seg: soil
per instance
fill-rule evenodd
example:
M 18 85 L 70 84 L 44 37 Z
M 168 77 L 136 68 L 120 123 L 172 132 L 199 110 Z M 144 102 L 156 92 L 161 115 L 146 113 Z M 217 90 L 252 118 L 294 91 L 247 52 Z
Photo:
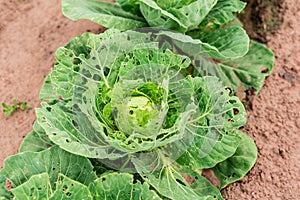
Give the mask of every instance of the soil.
M 273 73 L 267 80 L 259 95 L 251 98 L 251 106 L 248 110 L 248 122 L 244 129 L 255 141 L 258 147 L 259 155 L 256 165 L 244 179 L 227 187 L 223 192 L 225 198 L 231 200 L 251 199 L 290 200 L 300 199 L 300 139 L 299 135 L 300 125 L 300 83 L 299 79 L 300 71 L 300 0 L 272 0 L 273 6 L 267 5 L 261 0 L 252 0 L 250 4 L 252 9 L 256 9 L 257 17 L 252 11 L 247 13 L 253 22 L 243 20 L 253 39 L 265 42 L 276 54 L 276 64 Z M 74 36 L 87 31 L 98 33 L 105 29 L 88 21 L 73 22 L 61 15 L 61 7 L 60 0 L 43 1 L 26 0 L 22 2 L 15 0 L 0 0 L 0 102 L 11 103 L 16 96 L 21 101 L 26 101 L 34 107 L 39 107 L 38 94 L 45 77 L 50 71 L 54 62 L 53 54 L 58 47 L 62 46 Z M 34 110 L 18 111 L 7 117 L 0 113 L 0 168 L 3 168 L 3 161 L 6 157 L 17 153 L 19 145 L 26 134 L 31 131 L 35 116 Z M 281 16 L 279 11 L 286 10 L 285 14 Z

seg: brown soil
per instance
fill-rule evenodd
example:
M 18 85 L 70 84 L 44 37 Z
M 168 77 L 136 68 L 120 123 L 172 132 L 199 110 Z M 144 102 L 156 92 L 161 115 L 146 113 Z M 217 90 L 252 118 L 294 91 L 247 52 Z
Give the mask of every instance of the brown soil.
M 268 41 L 268 46 L 276 53 L 276 64 L 274 72 L 268 79 L 260 94 L 253 99 L 253 110 L 248 110 L 248 123 L 244 129 L 255 141 L 259 150 L 259 158 L 254 168 L 243 180 L 231 185 L 222 192 L 226 199 L 269 199 L 273 200 L 280 199 L 295 200 L 300 199 L 300 139 L 299 135 L 300 125 L 300 83 L 299 79 L 300 69 L 300 5 L 298 0 L 285 0 L 282 6 L 288 8 L 283 18 L 283 24 L 280 30 L 276 31 L 268 29 L 269 33 L 261 36 L 258 30 L 257 39 Z M 17 0 L 0 0 L 0 102 L 12 103 L 14 96 L 35 107 L 39 106 L 38 94 L 45 77 L 50 71 L 54 61 L 53 54 L 58 47 L 64 45 L 71 37 L 86 31 L 99 32 L 104 29 L 87 21 L 73 22 L 63 17 L 61 13 L 60 0 L 42 1 L 26 0 L 22 4 Z M 34 110 L 24 112 L 19 111 L 8 117 L 0 113 L 0 169 L 3 165 L 3 159 L 10 155 L 16 154 L 23 137 L 31 130 L 35 117 Z M 276 16 L 277 13 L 272 10 L 272 16 Z M 271 24 L 266 27 L 273 27 Z

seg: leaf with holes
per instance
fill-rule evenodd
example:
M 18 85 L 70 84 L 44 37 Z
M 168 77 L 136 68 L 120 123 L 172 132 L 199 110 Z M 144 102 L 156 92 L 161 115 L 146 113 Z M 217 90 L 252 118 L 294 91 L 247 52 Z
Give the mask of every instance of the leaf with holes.
M 63 9 L 62 10 L 64 14 L 73 20 L 84 19 L 88 19 L 96 23 L 98 23 L 108 28 L 117 28 L 121 30 L 125 30 L 138 28 L 147 26 L 147 24 L 142 17 L 137 16 L 123 10 L 121 8 L 119 5 L 105 2 L 101 2 L 93 0 L 84 0 L 86 1 L 78 0 L 63 0 L 62 5 Z
M 163 196 L 167 197 L 169 199 L 183 200 L 187 199 L 191 199 L 204 200 L 208 199 L 217 200 L 223 200 L 219 190 L 214 186 L 207 180 L 199 174 L 189 168 L 180 168 L 169 166 L 161 170 L 161 171 L 149 174 L 146 174 L 142 177 Z
M 246 55 L 240 58 L 234 59 L 222 59 L 217 62 L 213 60 L 207 60 L 200 56 L 196 57 L 195 66 L 197 66 L 194 71 L 194 75 L 198 76 L 202 76 L 211 75 L 219 77 L 222 81 L 224 85 L 231 88 L 234 92 L 239 91 L 245 91 L 254 87 L 256 95 L 260 91 L 263 86 L 265 78 L 270 75 L 273 69 L 274 65 L 274 56 L 273 52 L 269 50 L 266 46 L 256 42 L 251 41 L 249 46 L 249 50 Z
M 219 163 L 213 168 L 212 168 L 215 174 L 220 181 L 220 187 L 221 189 L 225 188 L 228 184 L 235 182 L 239 180 L 246 175 L 246 174 L 254 165 L 256 161 L 257 157 L 257 149 L 253 139 L 244 133 L 238 130 L 238 134 L 242 139 L 236 151 L 233 156 L 220 163 Z
M 208 23 L 212 23 L 216 25 L 221 25 L 226 24 L 234 19 L 234 13 L 239 13 L 245 8 L 246 4 L 246 3 L 239 0 L 218 0 L 217 4 L 212 8 L 206 18 L 202 22 L 200 26 L 205 26 L 210 24 Z
M 117 199 L 136 200 L 140 199 L 151 200 L 158 200 L 162 199 L 156 194 L 156 192 L 150 189 L 148 183 L 143 183 L 143 184 L 139 181 L 134 181 L 133 175 L 125 173 L 110 173 L 104 175 L 100 177 L 92 183 L 90 184 L 89 189 L 93 195 L 94 199 L 114 199 L 119 200 Z
M 1 171 L 1 173 L 6 179 L 10 180 L 11 184 L 15 188 L 24 183 L 33 176 L 38 174 L 45 173 L 49 174 L 52 189 L 55 189 L 56 182 L 60 173 L 65 175 L 77 181 L 87 185 L 94 180 L 96 176 L 92 169 L 93 168 L 89 160 L 86 158 L 71 154 L 63 150 L 56 146 L 54 146 L 46 150 L 39 152 L 24 152 L 10 157 L 6 159 L 4 163 L 4 167 Z

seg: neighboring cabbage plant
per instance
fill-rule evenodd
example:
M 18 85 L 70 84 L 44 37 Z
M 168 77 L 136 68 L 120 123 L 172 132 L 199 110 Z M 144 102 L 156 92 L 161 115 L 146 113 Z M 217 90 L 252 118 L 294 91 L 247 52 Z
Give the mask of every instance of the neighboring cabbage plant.
M 177 31 L 188 36 L 173 38 L 178 40 L 174 42 L 178 52 L 184 53 L 192 59 L 192 63 L 195 67 L 195 63 L 201 63 L 195 71 L 193 75 L 203 76 L 210 75 L 219 77 L 225 86 L 229 87 L 235 92 L 239 91 L 241 92 L 250 89 L 258 93 L 262 87 L 265 79 L 272 71 L 274 64 L 274 57 L 272 52 L 263 45 L 253 41 L 250 41 L 248 36 L 235 16 L 235 13 L 240 13 L 245 7 L 246 3 L 239 0 L 118 0 L 114 3 L 105 2 L 97 0 L 62 0 L 62 9 L 65 16 L 73 20 L 84 19 L 88 19 L 94 22 L 109 28 L 115 28 L 122 31 L 146 27 L 153 27 Z M 202 52 L 206 52 L 211 60 L 203 59 Z
M 169 31 L 145 30 L 121 32 L 117 30 L 111 29 L 99 35 L 86 33 L 73 39 L 69 44 L 57 50 L 55 67 L 48 76 L 40 93 L 43 107 L 36 109 L 37 119 L 34 125 L 34 129 L 25 139 L 21 146 L 19 154 L 6 159 L 4 167 L 0 172 L 0 199 L 124 199 L 128 200 L 167 199 L 181 200 L 198 199 L 223 199 L 219 191 L 229 184 L 241 179 L 254 165 L 257 155 L 257 149 L 252 139 L 238 129 L 246 123 L 246 113 L 242 103 L 236 96 L 230 96 L 230 90 L 215 76 L 195 76 L 196 69 L 200 69 L 201 62 L 192 63 L 192 58 L 178 52 L 178 48 L 174 45 L 180 37 L 188 39 L 187 36 Z M 216 189 L 202 174 L 202 170 L 208 168 L 213 170 L 220 183 L 220 187 Z M 221 55 L 217 50 L 207 51 L 200 52 L 207 57 L 214 54 Z

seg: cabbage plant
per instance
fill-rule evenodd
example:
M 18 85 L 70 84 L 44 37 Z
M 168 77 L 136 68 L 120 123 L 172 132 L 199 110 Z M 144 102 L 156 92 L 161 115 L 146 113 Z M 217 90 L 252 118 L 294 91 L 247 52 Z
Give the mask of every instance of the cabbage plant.
M 201 63 L 195 71 L 195 75 L 202 76 L 210 75 L 219 77 L 225 86 L 230 87 L 234 92 L 254 89 L 258 93 L 262 87 L 265 79 L 272 71 L 274 64 L 274 57 L 272 52 L 262 44 L 250 40 L 247 34 L 235 16 L 235 13 L 240 13 L 245 7 L 246 3 L 239 0 L 118 0 L 114 3 L 105 2 L 97 0 L 62 0 L 62 10 L 65 16 L 73 20 L 83 19 L 87 19 L 104 26 L 108 28 L 115 28 L 122 31 L 146 27 L 155 27 L 161 29 L 173 30 L 186 35 L 174 38 L 174 44 L 179 52 L 183 53 L 191 58 L 193 63 Z M 203 59 L 203 52 L 209 55 L 210 60 Z
M 190 38 L 181 34 L 168 31 L 149 30 L 123 31 L 112 29 L 98 35 L 86 33 L 75 38 L 64 47 L 59 48 L 55 53 L 56 61 L 54 68 L 47 77 L 40 93 L 41 108 L 36 109 L 37 118 L 32 131 L 24 140 L 18 154 L 6 159 L 4 167 L 0 172 L 0 198 L 5 199 L 135 199 L 172 199 L 176 200 L 195 199 L 223 199 L 219 191 L 229 184 L 241 179 L 253 166 L 257 157 L 257 150 L 253 140 L 239 129 L 246 123 L 246 113 L 242 103 L 237 97 L 230 95 L 230 90 L 215 76 L 197 76 L 195 70 L 200 68 L 201 62 L 193 62 L 193 58 L 179 52 L 176 43 Z M 221 184 L 217 189 L 202 174 L 202 169 L 212 169 Z M 208 47 L 200 53 L 207 56 L 219 53 L 217 49 L 208 52 Z

